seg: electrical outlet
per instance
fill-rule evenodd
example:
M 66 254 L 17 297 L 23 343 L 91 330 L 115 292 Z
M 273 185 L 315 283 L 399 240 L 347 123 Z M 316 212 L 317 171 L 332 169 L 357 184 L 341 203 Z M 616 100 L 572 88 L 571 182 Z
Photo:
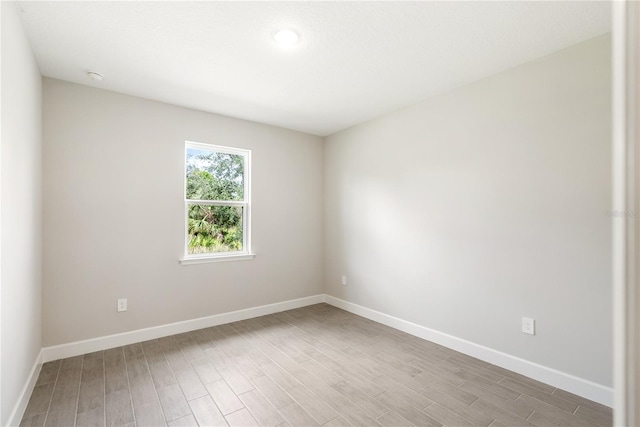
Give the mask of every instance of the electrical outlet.
M 127 311 L 127 299 L 125 298 L 119 298 L 117 301 L 117 311 L 120 312 Z
M 534 335 L 535 335 L 535 320 L 531 318 L 522 317 L 522 332 L 527 334 Z
M 346 285 L 345 286 L 347 285 L 347 277 L 344 275 L 343 274 L 341 281 L 342 285 Z

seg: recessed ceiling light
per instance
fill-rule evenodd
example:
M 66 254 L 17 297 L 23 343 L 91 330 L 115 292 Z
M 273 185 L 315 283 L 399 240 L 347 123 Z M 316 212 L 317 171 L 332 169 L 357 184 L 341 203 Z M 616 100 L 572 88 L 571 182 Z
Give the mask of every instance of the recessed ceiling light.
M 273 37 L 276 42 L 282 46 L 288 47 L 292 47 L 297 43 L 299 39 L 299 35 L 295 31 L 288 29 L 281 29 L 273 33 Z
M 103 80 L 103 76 L 99 73 L 93 71 L 89 71 L 88 73 L 87 71 L 87 76 L 91 79 L 95 81 L 101 81 Z

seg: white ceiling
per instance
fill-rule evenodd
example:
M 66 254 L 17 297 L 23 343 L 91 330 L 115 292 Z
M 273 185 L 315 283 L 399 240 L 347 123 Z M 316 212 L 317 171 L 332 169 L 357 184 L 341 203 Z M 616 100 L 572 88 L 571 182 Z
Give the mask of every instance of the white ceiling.
M 276 125 L 323 136 L 351 126 L 609 31 L 611 15 L 609 2 L 280 2 L 111 2 L 79 1 L 71 2 L 19 2 L 22 19 L 43 75 L 238 118 Z M 270 36 L 281 27 L 296 29 L 302 39 L 294 49 L 280 48 Z M 97 84 L 86 77 L 88 69 L 102 73 L 105 79 Z

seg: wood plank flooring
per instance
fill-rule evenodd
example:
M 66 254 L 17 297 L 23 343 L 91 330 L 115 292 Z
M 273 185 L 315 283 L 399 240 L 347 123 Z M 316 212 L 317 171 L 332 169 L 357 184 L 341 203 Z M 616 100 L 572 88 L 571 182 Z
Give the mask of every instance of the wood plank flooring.
M 612 424 L 611 409 L 556 388 L 354 315 L 325 304 L 319 304 L 303 308 L 56 361 L 44 364 L 21 424 L 25 426 L 412 426 L 608 426 Z

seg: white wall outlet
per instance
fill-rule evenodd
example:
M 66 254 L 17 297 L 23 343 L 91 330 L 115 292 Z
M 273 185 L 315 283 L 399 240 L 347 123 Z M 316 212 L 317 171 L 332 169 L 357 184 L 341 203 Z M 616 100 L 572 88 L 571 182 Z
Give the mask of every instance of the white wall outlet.
M 527 334 L 534 335 L 535 335 L 535 320 L 531 318 L 522 317 L 522 332 Z
M 347 277 L 344 275 L 342 275 L 341 282 L 341 284 L 346 286 L 347 284 Z
M 117 311 L 120 312 L 127 311 L 127 299 L 125 298 L 119 298 L 117 301 Z

